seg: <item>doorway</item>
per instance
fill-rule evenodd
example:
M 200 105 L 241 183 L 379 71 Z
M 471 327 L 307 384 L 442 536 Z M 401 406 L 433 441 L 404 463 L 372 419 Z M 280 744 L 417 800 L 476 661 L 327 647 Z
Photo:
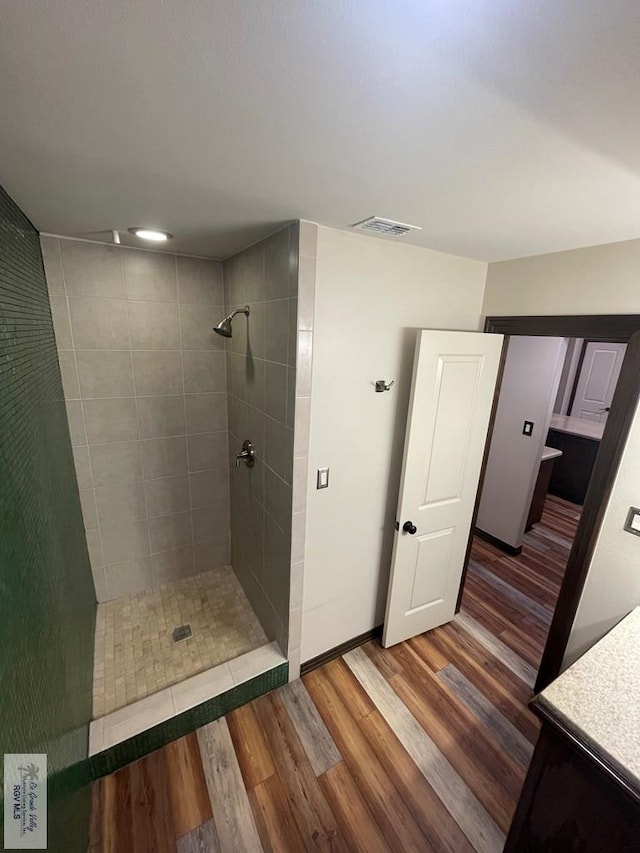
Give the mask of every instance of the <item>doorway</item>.
M 588 569 L 640 394 L 640 335 L 636 334 L 640 327 L 640 315 L 602 315 L 596 316 L 519 317 L 491 317 L 486 320 L 485 331 L 514 336 L 582 339 L 581 358 L 573 381 L 571 406 L 575 398 L 588 343 L 606 342 L 626 345 L 620 359 L 619 372 L 599 444 L 596 451 L 582 506 L 561 496 L 554 495 L 543 509 L 538 534 L 529 533 L 529 549 L 540 548 L 540 537 L 549 549 L 549 563 L 555 561 L 557 575 L 558 563 L 565 562 L 557 593 L 550 617 L 546 637 L 538 637 L 543 648 L 535 686 L 536 691 L 541 690 L 559 674 Z M 467 558 L 458 604 L 464 608 L 465 589 L 474 552 L 474 531 L 479 512 L 500 394 L 496 392 L 493 417 L 488 437 Z M 496 557 L 495 545 L 484 545 L 491 550 L 491 557 Z M 470 592 L 474 582 L 470 579 Z
M 491 631 L 537 673 L 609 411 L 626 347 L 625 343 L 588 341 L 576 338 L 512 335 L 505 344 L 507 349 L 478 511 L 460 610 L 471 626 Z

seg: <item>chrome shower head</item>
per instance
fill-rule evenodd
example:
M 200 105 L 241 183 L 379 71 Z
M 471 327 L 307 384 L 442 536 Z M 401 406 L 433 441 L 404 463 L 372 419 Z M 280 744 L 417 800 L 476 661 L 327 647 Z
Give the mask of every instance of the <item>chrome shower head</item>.
M 238 314 L 244 314 L 248 317 L 250 313 L 250 308 L 246 304 L 244 308 L 235 310 L 221 321 L 217 326 L 213 327 L 213 331 L 222 336 L 228 338 L 232 338 L 232 319 Z

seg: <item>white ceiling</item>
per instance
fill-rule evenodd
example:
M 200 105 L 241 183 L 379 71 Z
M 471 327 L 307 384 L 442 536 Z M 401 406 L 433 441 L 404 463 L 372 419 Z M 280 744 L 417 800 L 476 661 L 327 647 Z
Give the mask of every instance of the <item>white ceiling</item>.
M 487 261 L 640 237 L 640 4 L 633 0 L 265 0 L 4 0 L 0 3 L 0 181 L 42 231 L 98 238 L 101 230 L 151 223 L 175 233 L 171 249 L 223 257 L 285 221 L 300 217 L 343 228 L 374 213 L 423 226 L 405 241 Z

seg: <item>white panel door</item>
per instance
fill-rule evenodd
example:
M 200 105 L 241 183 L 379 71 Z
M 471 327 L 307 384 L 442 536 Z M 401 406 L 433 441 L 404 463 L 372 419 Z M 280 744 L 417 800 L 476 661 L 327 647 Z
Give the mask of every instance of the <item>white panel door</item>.
M 570 415 L 582 419 L 604 423 L 606 422 L 626 349 L 626 343 L 617 343 L 587 342 Z
M 454 615 L 478 485 L 503 341 L 503 335 L 425 330 L 419 333 L 416 348 L 397 519 L 397 523 L 382 645 L 389 646 L 450 621 Z

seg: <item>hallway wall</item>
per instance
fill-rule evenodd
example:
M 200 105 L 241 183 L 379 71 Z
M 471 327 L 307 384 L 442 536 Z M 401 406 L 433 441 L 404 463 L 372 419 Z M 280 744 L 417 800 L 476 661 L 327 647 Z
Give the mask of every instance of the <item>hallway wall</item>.
M 211 329 L 223 311 L 222 265 L 216 261 L 45 236 L 41 238 L 89 551 L 98 601 L 106 601 L 223 565 L 229 561 L 229 504 L 225 354 L 222 341 Z

